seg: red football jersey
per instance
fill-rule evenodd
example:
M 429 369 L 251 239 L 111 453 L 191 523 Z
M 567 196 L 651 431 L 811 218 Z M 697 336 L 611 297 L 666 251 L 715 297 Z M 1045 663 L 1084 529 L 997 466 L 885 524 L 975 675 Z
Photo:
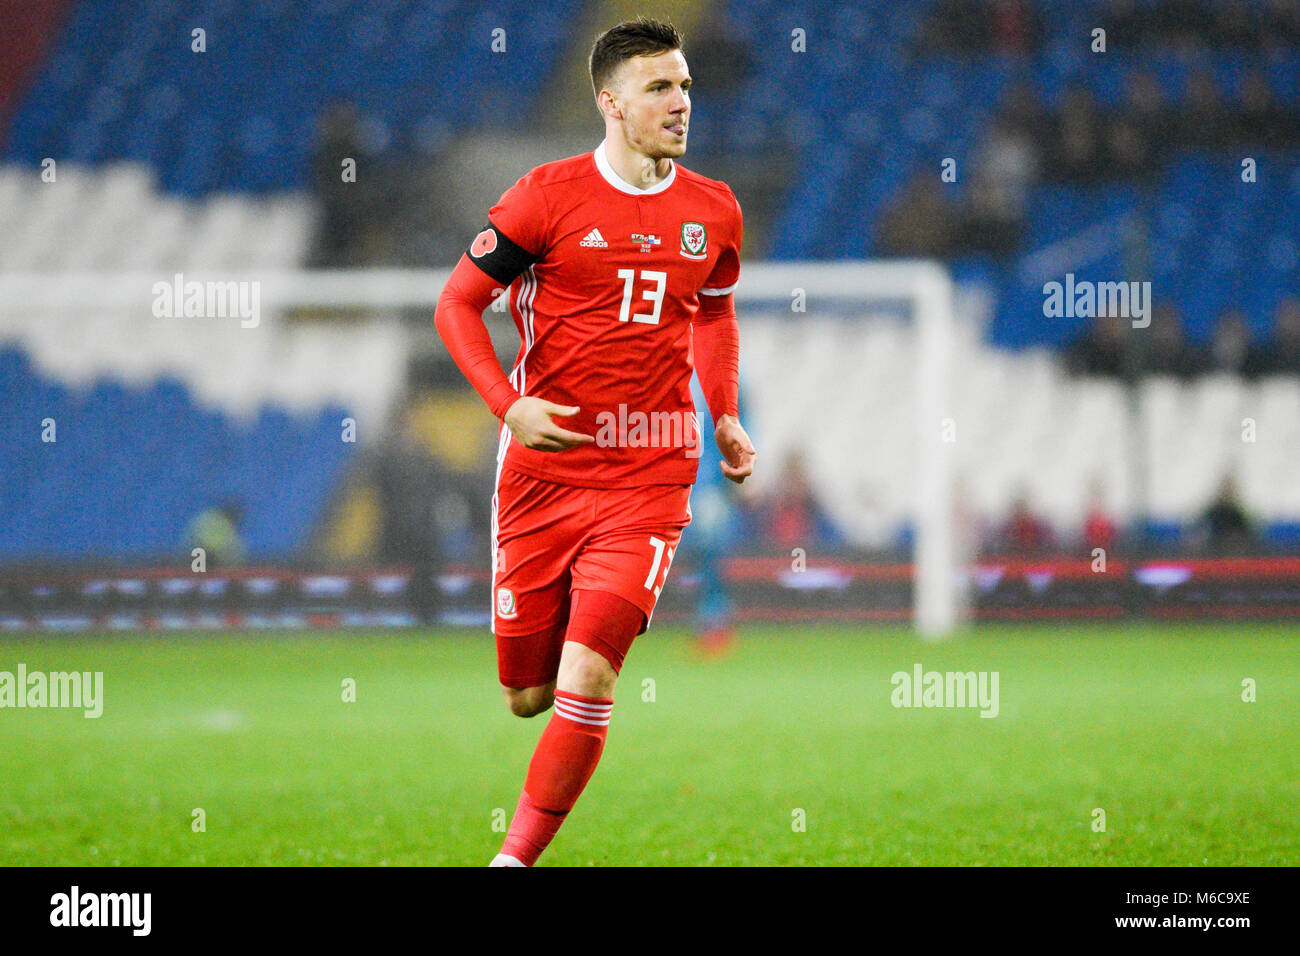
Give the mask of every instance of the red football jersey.
M 727 295 L 737 285 L 743 219 L 731 188 L 674 164 L 667 178 L 644 190 L 624 181 L 611 169 L 602 144 L 593 152 L 538 166 L 519 180 L 489 212 L 490 225 L 475 240 L 467 255 L 489 276 L 508 286 L 511 310 L 522 344 L 509 381 L 521 394 L 581 408 L 575 416 L 555 419 L 562 428 L 594 436 L 597 443 L 551 452 L 526 449 L 502 426 L 502 467 L 554 482 L 595 488 L 659 484 L 689 484 L 695 481 L 701 438 L 690 390 L 692 321 L 703 295 Z

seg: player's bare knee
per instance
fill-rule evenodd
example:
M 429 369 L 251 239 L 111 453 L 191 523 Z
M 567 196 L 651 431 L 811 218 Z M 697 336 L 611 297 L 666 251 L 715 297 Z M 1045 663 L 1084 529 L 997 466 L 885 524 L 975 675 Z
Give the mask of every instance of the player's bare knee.
M 543 712 L 549 706 L 532 697 L 519 694 L 507 694 L 507 705 L 514 716 L 524 718 L 531 718 Z
M 565 690 L 586 696 L 602 698 L 611 697 L 617 680 L 618 673 L 607 659 L 591 648 L 583 648 L 581 653 L 567 654 L 560 665 L 559 683 Z
M 531 718 L 543 712 L 547 708 L 535 701 L 520 697 L 513 697 L 508 700 L 509 709 L 514 716 L 522 718 Z
M 554 684 L 525 688 L 504 688 L 508 707 L 514 716 L 525 718 L 533 717 L 546 711 L 553 705 Z

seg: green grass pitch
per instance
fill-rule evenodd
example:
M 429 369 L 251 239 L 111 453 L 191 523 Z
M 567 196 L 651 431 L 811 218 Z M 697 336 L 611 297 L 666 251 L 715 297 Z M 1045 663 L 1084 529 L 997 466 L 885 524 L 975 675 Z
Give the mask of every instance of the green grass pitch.
M 542 865 L 1294 865 L 1300 861 L 1300 637 L 1293 626 L 1099 626 L 980 628 L 941 644 L 924 643 L 902 629 L 749 627 L 727 658 L 702 660 L 685 632 L 661 626 L 637 642 L 624 669 L 604 761 Z M 0 865 L 483 865 L 495 854 L 545 716 L 526 721 L 508 715 L 496 683 L 492 644 L 484 634 L 370 633 L 282 635 L 218 634 L 183 637 L 8 638 L 0 642 L 0 669 L 104 671 L 104 714 L 96 721 L 76 711 L 0 709 Z M 927 670 L 998 671 L 1001 713 L 989 720 L 971 709 L 895 709 L 889 677 L 918 663 Z M 1256 681 L 1257 701 L 1242 701 L 1244 678 Z M 345 678 L 356 680 L 356 702 L 342 701 Z M 1095 808 L 1105 810 L 1105 832 L 1094 831 Z M 192 828 L 199 807 L 207 829 Z

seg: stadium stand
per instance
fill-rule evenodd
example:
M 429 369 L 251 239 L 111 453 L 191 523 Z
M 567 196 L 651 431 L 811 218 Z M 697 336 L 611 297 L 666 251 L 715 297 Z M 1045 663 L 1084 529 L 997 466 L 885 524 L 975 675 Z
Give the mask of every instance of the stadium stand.
M 0 381 L 6 437 L 13 442 L 0 468 L 16 519 L 0 530 L 0 556 L 9 561 L 55 558 L 158 558 L 182 550 L 184 529 L 199 508 L 231 496 L 243 501 L 251 557 L 289 558 L 306 544 L 343 472 L 350 446 L 340 441 L 342 419 L 384 408 L 399 384 L 408 346 L 401 327 L 380 322 L 363 327 L 280 322 L 270 315 L 256 328 L 242 328 L 238 320 L 176 320 L 149 316 L 148 286 L 141 286 L 140 309 L 65 309 L 44 314 L 8 302 L 0 312 L 0 341 L 8 342 Z M 11 167 L 0 181 L 0 233 L 4 238 L 2 275 L 29 272 L 75 273 L 92 270 L 170 276 L 173 269 L 229 270 L 298 266 L 310 239 L 311 205 L 303 197 L 268 198 L 217 194 L 202 203 L 164 195 L 154 188 L 150 171 L 134 163 L 59 168 L 60 190 L 43 189 L 38 173 Z M 48 417 L 57 423 L 57 447 L 38 442 L 40 422 Z M 135 436 L 142 421 L 155 429 L 145 450 Z M 136 515 L 121 507 L 126 500 L 146 510 Z
M 1117 35 L 1104 57 L 1067 38 L 1086 37 L 1104 18 L 1104 3 L 1036 3 L 1053 42 L 1027 56 L 933 52 L 925 48 L 915 26 L 929 3 L 850 6 L 735 1 L 727 4 L 728 19 L 757 50 L 758 76 L 714 109 L 729 120 L 720 136 L 729 147 L 741 148 L 760 131 L 785 138 L 802 150 L 803 167 L 774 228 L 770 254 L 779 259 L 854 258 L 881 253 L 878 222 L 916 169 L 937 170 L 942 159 L 952 156 L 963 171 L 1011 88 L 1027 82 L 1048 109 L 1058 107 L 1071 86 L 1086 88 L 1105 108 L 1117 107 L 1133 76 L 1149 73 L 1158 78 L 1165 100 L 1177 108 L 1196 69 L 1207 69 L 1226 98 L 1237 95 L 1255 63 L 1238 50 L 1158 47 L 1137 52 Z M 991 279 L 1001 301 L 988 337 L 997 346 L 1063 345 L 1079 328 L 1042 321 L 1042 278 L 1026 267 L 1031 254 L 1102 225 L 1083 247 L 1085 259 L 1075 273 L 1113 275 L 1120 270 L 1125 226 L 1136 217 L 1151 230 L 1152 281 L 1182 308 L 1192 340 L 1206 341 L 1214 319 L 1230 298 L 1240 304 L 1256 334 L 1266 335 L 1279 298 L 1298 284 L 1300 257 L 1294 226 L 1300 212 L 1300 182 L 1295 151 L 1256 143 L 1246 150 L 1178 149 L 1158 171 L 1154 202 L 1140 203 L 1138 190 L 1123 182 L 1070 185 L 1042 181 L 1031 188 L 1021 257 L 1001 265 L 977 255 L 955 257 L 956 274 Z M 1270 50 L 1263 75 L 1278 106 L 1293 111 L 1300 102 L 1300 50 Z M 787 55 L 795 29 L 803 30 L 817 55 Z M 961 173 L 946 189 L 955 202 L 967 197 L 972 177 Z M 1253 157 L 1262 173 L 1255 182 L 1242 182 L 1242 156 Z M 1251 235 L 1263 255 L 1246 258 L 1237 239 Z M 870 62 L 866 74 L 853 66 Z
M 565 37 L 564 24 L 575 3 L 499 5 L 489 13 L 470 1 L 265 3 L 252 10 L 260 29 L 247 30 L 241 6 L 215 2 L 188 11 L 164 0 L 142 5 L 124 1 L 73 4 L 65 20 L 53 9 L 23 26 L 51 49 L 10 121 L 0 176 L 0 272 L 153 272 L 290 268 L 305 263 L 315 212 L 307 189 L 317 129 L 312 120 L 335 98 L 355 100 L 367 114 L 365 132 L 374 148 L 428 150 L 469 124 L 507 126 L 534 93 L 527 73 L 500 69 L 503 60 L 475 39 L 500 28 L 509 49 L 544 72 Z M 344 476 L 351 446 L 340 441 L 341 420 L 351 415 L 381 421 L 400 386 L 409 343 L 400 328 L 371 323 L 364 329 L 274 325 L 275 331 L 145 320 L 104 310 L 36 316 L 10 307 L 0 311 L 0 393 L 9 397 L 0 416 L 15 450 L 1 465 L 5 502 L 0 561 L 155 559 L 180 552 L 188 523 L 200 509 L 229 498 L 240 501 L 251 559 L 291 559 L 305 547 Z M 58 443 L 34 447 L 37 424 L 46 417 L 58 423 Z M 58 189 L 42 189 L 39 172 L 46 157 L 57 158 Z M 135 436 L 141 421 L 152 423 L 147 450 Z M 202 22 L 204 52 L 196 52 L 191 28 Z M 428 81 L 428 64 L 440 64 L 437 84 Z
M 530 113 L 585 7 L 581 2 L 493 4 L 490 13 L 468 0 L 265 2 L 252 13 L 216 0 L 183 14 L 170 2 L 73 3 L 66 18 L 48 17 L 48 52 L 11 118 L 0 171 L 0 271 L 290 268 L 307 262 L 316 213 L 310 193 L 317 118 L 339 98 L 358 105 L 363 143 L 381 156 L 431 153 L 460 132 L 510 128 Z M 964 312 L 959 406 L 975 433 L 960 446 L 965 487 L 975 509 L 1004 514 L 1017 487 L 1025 487 L 1053 525 L 1078 528 L 1097 479 L 1117 515 L 1181 537 L 1196 520 L 1226 471 L 1235 474 L 1251 510 L 1271 524 L 1274 543 L 1292 541 L 1299 520 L 1296 377 L 1151 379 L 1140 390 L 1147 439 L 1159 451 L 1141 497 L 1128 485 L 1123 386 L 1068 374 L 1060 350 L 1083 331 L 1083 321 L 1044 319 L 1042 283 L 1069 269 L 1083 279 L 1125 275 L 1147 260 L 1157 298 L 1179 309 L 1191 342 L 1203 346 L 1222 311 L 1239 309 L 1259 342 L 1300 275 L 1300 175 L 1291 146 L 1251 144 L 1258 180 L 1242 182 L 1240 148 L 1171 146 L 1142 189 L 1121 177 L 1081 183 L 1045 176 L 1031 184 L 1017 247 L 1006 257 L 955 249 L 950 261 L 959 279 L 990 290 L 992 307 Z M 245 494 L 253 553 L 284 557 L 303 547 L 347 468 L 336 421 L 361 409 L 388 410 L 405 341 L 399 331 L 353 338 L 335 328 L 280 328 L 277 335 L 231 335 L 162 323 L 126 322 L 110 311 L 35 317 L 0 309 L 4 394 L 23 396 L 0 413 L 11 436 L 39 410 L 58 410 L 61 448 L 43 464 L 24 456 L 5 460 L 5 500 L 40 506 L 0 532 L 0 559 L 84 554 L 88 540 L 136 559 L 173 549 L 194 508 L 226 494 Z M 1282 47 L 1252 58 L 1235 46 L 1176 45 L 1151 35 L 1139 54 L 1115 25 L 1103 59 L 1076 41 L 1106 16 L 1105 3 L 1041 2 L 1021 50 L 947 49 L 922 27 L 944 4 L 922 0 L 876 5 L 723 0 L 713 7 L 749 56 L 746 81 L 725 92 L 698 91 L 693 151 L 752 152 L 774 136 L 801 158 L 765 245 L 747 252 L 779 259 L 858 258 L 882 254 L 881 222 L 915 175 L 953 157 L 961 173 L 942 189 L 947 202 L 968 203 L 982 134 L 1023 84 L 1051 116 L 1081 87 L 1107 116 L 1121 109 L 1138 74 L 1156 76 L 1165 102 L 1178 109 L 1203 72 L 1234 103 L 1258 63 L 1278 108 L 1294 111 L 1300 91 L 1300 50 Z M 851 470 L 816 461 L 847 428 L 867 448 L 902 448 L 908 398 L 894 380 L 909 347 L 907 330 L 882 323 L 850 330 L 827 321 L 746 318 L 745 367 L 773 461 L 815 425 L 809 449 L 824 496 L 856 544 L 887 545 L 902 535 L 909 463 L 906 454 L 865 455 Z M 163 430 L 147 467 L 121 433 L 122 414 L 150 415 L 155 401 Z M 233 461 L 229 484 L 173 489 L 166 478 L 217 461 Z M 79 484 L 77 453 L 105 456 L 103 487 Z M 514 71 L 481 40 L 497 29 L 531 72 Z M 824 416 L 834 381 L 847 381 L 854 416 Z M 92 447 L 76 444 L 77 416 L 118 436 Z M 126 487 L 151 510 L 128 522 L 111 509 Z M 36 189 L 44 158 L 58 157 L 60 189 Z M 286 470 L 259 493 L 249 476 L 278 462 Z M 290 467 L 285 448 L 312 448 L 306 472 Z M 274 442 L 276 454 L 258 458 L 247 435 Z M 204 23 L 206 53 L 192 52 L 190 29 Z M 1246 417 L 1268 441 L 1240 441 Z M 259 18 L 259 29 L 228 29 L 246 14 Z
M 764 452 L 777 462 L 796 448 L 806 454 L 827 506 L 855 544 L 878 548 L 896 545 L 913 502 L 914 478 L 912 393 L 905 378 L 915 343 L 907 324 L 882 320 L 861 324 L 836 320 L 747 315 L 742 375 L 765 386 L 750 389 L 751 411 L 767 441 Z M 1003 519 L 1017 488 L 1025 488 L 1048 522 L 1062 530 L 1081 529 L 1093 482 L 1101 482 L 1108 506 L 1123 524 L 1142 521 L 1128 466 L 1129 420 L 1124 386 L 1115 380 L 1071 377 L 1057 353 L 1042 347 L 1011 352 L 982 346 L 976 323 L 961 322 L 953 402 L 960 435 L 955 445 L 967 505 L 977 513 Z M 1140 386 L 1141 440 L 1152 448 L 1144 495 L 1150 521 L 1175 528 L 1174 541 L 1195 525 L 1225 473 L 1234 473 L 1258 518 L 1275 525 L 1269 535 L 1278 546 L 1291 540 L 1300 510 L 1300 488 L 1290 476 L 1300 473 L 1300 378 L 1274 375 L 1252 383 L 1227 374 L 1186 381 L 1154 376 Z M 1258 440 L 1242 441 L 1243 423 L 1248 419 Z
M 274 404 L 265 404 L 250 422 L 197 402 L 188 386 L 174 378 L 158 378 L 145 387 L 103 377 L 87 388 L 70 388 L 32 367 L 25 353 L 11 347 L 0 350 L 0 392 L 8 396 L 0 416 L 0 430 L 7 448 L 29 448 L 46 418 L 56 423 L 55 441 L 41 446 L 40 453 L 5 455 L 0 484 L 0 557 L 9 562 L 136 560 L 157 559 L 188 552 L 185 529 L 194 516 L 213 503 L 237 499 L 244 509 L 243 533 L 252 557 L 291 558 L 309 537 L 346 463 L 349 447 L 339 441 L 341 408 L 326 405 L 316 413 L 292 415 Z

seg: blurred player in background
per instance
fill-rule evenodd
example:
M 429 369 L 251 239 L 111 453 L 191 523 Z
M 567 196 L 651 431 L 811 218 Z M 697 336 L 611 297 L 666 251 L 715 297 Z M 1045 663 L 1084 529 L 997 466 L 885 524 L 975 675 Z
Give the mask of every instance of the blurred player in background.
M 731 189 L 676 165 L 687 147 L 691 78 L 675 27 L 640 17 L 620 24 L 598 37 L 589 59 L 592 84 L 607 136 L 593 152 L 538 166 L 506 191 L 450 278 L 436 309 L 437 328 L 459 367 L 502 421 L 493 512 L 493 621 L 500 681 L 512 713 L 527 718 L 556 707 L 536 748 L 506 840 L 493 866 L 531 866 L 550 842 L 595 770 L 604 746 L 618 673 L 633 640 L 647 628 L 689 514 L 701 443 L 690 391 L 692 366 L 699 375 L 714 421 L 723 475 L 739 483 L 752 473 L 755 451 L 737 416 L 738 330 L 732 293 L 738 280 L 742 217 Z M 509 378 L 502 372 L 481 315 L 499 293 L 507 295 L 522 345 Z
M 692 526 L 688 541 L 690 560 L 698 579 L 698 589 L 694 627 L 699 651 L 708 656 L 721 656 L 730 650 L 734 642 L 734 604 L 725 575 L 724 565 L 741 533 L 740 523 L 734 501 L 737 490 L 726 481 L 720 467 L 721 457 L 716 447 L 703 442 L 699 474 L 692 496 Z M 692 378 L 692 395 L 699 420 L 708 420 L 711 413 L 702 387 L 697 378 Z

